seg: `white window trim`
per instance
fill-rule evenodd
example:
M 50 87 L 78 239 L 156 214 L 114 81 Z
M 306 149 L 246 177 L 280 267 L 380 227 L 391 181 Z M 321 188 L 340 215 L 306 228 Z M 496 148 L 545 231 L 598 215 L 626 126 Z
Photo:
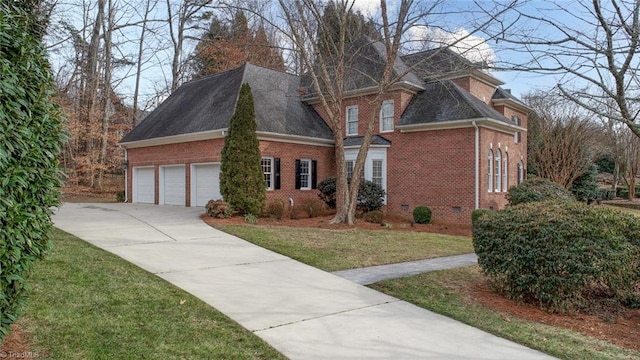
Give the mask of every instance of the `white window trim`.
M 492 150 L 490 149 L 487 154 L 488 168 L 488 192 L 493 192 L 493 186 L 494 182 L 495 182 L 493 173 L 494 165 L 494 155 Z
M 494 179 L 494 192 L 501 192 L 502 178 L 502 158 L 500 149 L 497 149 L 495 153 L 494 154 L 494 162 L 495 166 L 494 173 L 495 178 Z
M 386 204 L 387 200 L 387 173 L 388 169 L 387 158 L 387 147 L 373 147 L 370 148 L 366 158 L 364 167 L 363 171 L 364 179 L 367 180 L 372 181 L 373 169 L 373 160 L 382 160 L 382 186 L 385 191 L 384 203 Z M 353 161 L 355 167 L 355 162 L 359 149 L 345 149 L 345 161 Z
M 303 186 L 302 184 L 302 180 L 300 178 L 300 190 L 311 190 L 312 186 L 312 170 L 313 172 L 312 165 L 312 160 L 310 159 L 299 159 L 300 161 L 300 176 L 301 178 L 303 174 L 302 171 L 302 164 L 307 162 L 308 166 L 308 173 L 307 186 Z
M 274 190 L 274 158 L 272 157 L 268 157 L 265 156 L 261 157 L 261 166 L 263 174 L 263 178 L 265 173 L 263 168 L 262 167 L 262 160 L 269 160 L 270 162 L 270 168 L 271 168 L 269 185 L 267 186 L 266 190 Z
M 394 130 L 394 123 L 395 115 L 394 100 L 384 100 L 382 104 L 380 111 L 379 123 L 380 133 L 386 133 L 393 132 Z M 392 109 L 391 120 L 391 128 L 385 130 L 383 126 L 383 112 L 385 105 L 387 105 L 390 104 Z
M 345 115 L 346 125 L 346 135 L 350 136 L 353 135 L 358 135 L 359 115 L 358 106 L 356 105 L 352 105 L 354 106 L 350 106 L 346 107 Z M 355 118 L 356 129 L 355 133 L 349 132 L 350 128 L 349 123 L 350 125 L 349 116 L 349 110 L 351 109 L 355 109 L 356 120 Z
M 508 158 L 508 154 L 506 151 L 501 155 L 503 156 L 502 161 L 502 191 L 507 193 L 508 189 L 508 162 L 509 156 Z

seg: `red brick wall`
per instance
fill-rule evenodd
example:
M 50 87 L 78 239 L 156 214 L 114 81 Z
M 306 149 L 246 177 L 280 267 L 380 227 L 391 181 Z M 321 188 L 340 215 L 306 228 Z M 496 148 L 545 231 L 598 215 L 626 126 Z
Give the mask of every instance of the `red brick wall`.
M 485 83 L 477 79 L 469 77 L 454 79 L 453 82 L 469 92 L 476 97 L 491 106 L 492 97 L 495 92 L 496 87 Z
M 158 204 L 159 194 L 159 165 L 185 164 L 186 177 L 186 206 L 190 206 L 191 193 L 190 176 L 191 164 L 221 161 L 221 151 L 224 144 L 224 138 L 183 143 L 128 149 L 128 160 L 129 164 L 128 179 L 128 187 L 129 201 L 132 201 L 132 168 L 139 166 L 155 166 L 155 203 Z M 295 159 L 308 159 L 317 160 L 317 176 L 318 182 L 335 174 L 334 157 L 333 147 L 326 147 L 267 141 L 260 141 L 260 149 L 262 156 L 270 156 L 281 159 L 281 190 L 267 190 L 267 199 L 282 199 L 288 202 L 289 197 L 293 198 L 295 202 L 308 198 L 317 199 L 317 190 L 295 190 Z

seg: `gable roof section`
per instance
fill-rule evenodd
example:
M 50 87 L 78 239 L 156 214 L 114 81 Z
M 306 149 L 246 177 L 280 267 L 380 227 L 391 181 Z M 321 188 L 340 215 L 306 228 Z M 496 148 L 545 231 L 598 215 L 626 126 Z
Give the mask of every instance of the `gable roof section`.
M 511 124 L 510 120 L 451 81 L 446 80 L 439 82 L 434 82 L 427 84 L 425 90 L 415 95 L 402 115 L 398 124 L 400 126 L 437 123 L 444 123 L 452 121 L 485 118 L 490 118 L 502 122 Z
M 492 102 L 496 105 L 500 105 L 504 104 L 511 107 L 515 108 L 526 113 L 530 112 L 531 108 L 524 103 L 518 98 L 513 95 L 510 90 L 505 89 L 498 87 L 492 97 Z
M 257 131 L 274 134 L 300 136 L 308 138 L 333 139 L 331 130 L 316 112 L 308 105 L 301 102 L 296 90 L 299 85 L 299 77 L 273 70 L 260 67 L 248 63 L 236 69 L 186 83 L 175 91 L 137 126 L 121 140 L 121 144 L 182 135 L 208 132 L 227 129 L 235 109 L 240 87 L 244 81 L 251 85 L 256 115 Z

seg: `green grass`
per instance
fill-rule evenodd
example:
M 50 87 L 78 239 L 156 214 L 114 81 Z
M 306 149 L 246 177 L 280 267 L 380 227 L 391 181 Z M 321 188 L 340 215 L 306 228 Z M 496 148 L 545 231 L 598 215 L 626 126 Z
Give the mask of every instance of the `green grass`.
M 217 228 L 263 247 L 326 271 L 333 271 L 409 261 L 468 253 L 473 253 L 472 239 L 467 237 L 405 231 L 386 231 L 355 229 L 339 230 L 252 225 L 222 225 Z
M 284 357 L 260 339 L 227 317 L 193 296 L 154 275 L 66 233 L 53 229 L 54 249 L 43 261 L 39 262 L 29 279 L 32 289 L 25 314 L 18 323 L 30 334 L 33 349 L 41 358 L 54 359 L 275 359 Z
M 504 314 L 473 301 L 467 293 L 470 286 L 482 277 L 477 266 L 433 272 L 406 278 L 390 280 L 371 285 L 372 288 L 430 310 L 461 321 L 470 325 L 563 359 L 640 359 L 640 352 L 630 350 L 563 328 L 550 326 Z

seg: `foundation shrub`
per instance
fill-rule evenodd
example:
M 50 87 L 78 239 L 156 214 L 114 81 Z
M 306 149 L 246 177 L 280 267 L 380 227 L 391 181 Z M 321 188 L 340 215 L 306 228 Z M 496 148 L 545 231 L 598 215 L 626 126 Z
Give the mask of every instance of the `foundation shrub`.
M 471 216 L 472 224 L 476 224 L 474 223 L 481 217 L 486 214 L 490 214 L 492 211 L 488 209 L 476 209 L 472 211 Z
M 365 221 L 372 223 L 382 224 L 384 217 L 383 211 L 375 210 L 374 211 L 370 211 L 364 214 L 363 217 Z
M 507 199 L 510 205 L 516 205 L 524 203 L 551 200 L 575 201 L 575 198 L 571 192 L 562 186 L 547 179 L 536 177 L 531 177 L 520 184 L 510 188 L 507 195 Z
M 222 200 L 209 200 L 205 207 L 208 215 L 212 217 L 219 218 L 227 218 L 232 216 L 233 212 L 232 208 L 229 204 Z
M 378 210 L 384 205 L 384 198 L 386 194 L 383 188 L 372 181 L 364 180 L 360 183 L 358 194 L 358 204 L 357 206 L 359 211 L 363 213 Z M 330 208 L 336 208 L 336 203 L 335 196 L 337 187 L 335 178 L 328 178 L 318 183 L 319 197 Z
M 415 223 L 422 224 L 427 224 L 431 222 L 432 215 L 432 211 L 426 206 L 417 206 L 413 211 L 413 219 Z
M 294 206 L 294 210 L 298 211 L 291 211 L 294 212 L 299 216 L 300 213 L 304 213 L 310 218 L 312 218 L 324 215 L 326 212 L 326 205 L 321 200 L 317 199 L 305 199 L 301 201 L 300 200 L 299 204 Z
M 267 217 L 271 219 L 280 221 L 285 213 L 285 204 L 283 200 L 279 199 L 273 199 L 275 200 L 270 200 L 266 202 L 265 208 L 263 211 L 263 216 Z
M 594 289 L 605 286 L 615 301 L 634 307 L 640 306 L 640 219 L 613 209 L 591 206 L 579 202 L 551 201 L 526 203 L 510 207 L 476 219 L 473 230 L 473 241 L 479 264 L 496 289 L 512 299 L 536 305 L 551 312 L 563 312 L 596 308 L 596 302 L 590 294 L 597 293 Z
M 337 187 L 336 182 L 336 178 L 328 178 L 316 184 L 319 192 L 318 196 L 323 202 L 327 204 L 328 207 L 333 209 L 336 208 L 336 203 L 335 196 Z

